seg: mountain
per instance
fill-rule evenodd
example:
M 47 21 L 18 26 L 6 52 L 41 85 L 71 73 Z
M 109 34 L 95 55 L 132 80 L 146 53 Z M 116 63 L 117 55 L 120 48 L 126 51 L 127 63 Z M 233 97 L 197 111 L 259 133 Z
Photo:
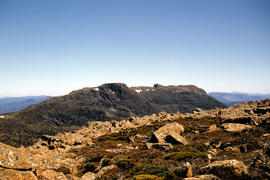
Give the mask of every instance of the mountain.
M 50 96 L 27 96 L 25 97 L 8 97 L 0 98 L 0 114 L 2 114 L 6 113 L 19 111 L 26 108 L 27 107 L 34 104 L 38 104 L 50 98 Z
M 87 126 L 89 121 L 106 121 L 126 119 L 135 116 L 141 116 L 165 111 L 172 113 L 179 111 L 182 112 L 192 112 L 195 108 L 209 109 L 215 107 L 224 107 L 224 105 L 208 95 L 205 91 L 194 86 L 166 86 L 156 85 L 153 87 L 138 87 L 128 88 L 125 84 L 117 83 L 111 83 L 102 85 L 98 87 L 90 88 L 85 88 L 72 92 L 67 95 L 59 97 L 53 97 L 39 104 L 30 106 L 24 110 L 14 113 L 4 114 L 0 120 L 0 141 L 15 146 L 23 145 L 27 146 L 32 144 L 40 137 L 45 134 L 53 135 L 57 133 L 77 129 L 82 126 Z
M 97 121 L 91 122 L 86 126 L 74 131 L 62 133 L 53 136 L 43 135 L 34 146 L 15 148 L 0 142 L 0 156 L 1 164 L 0 171 L 1 179 L 68 179 L 79 180 L 100 179 L 109 180 L 113 179 L 142 180 L 172 180 L 181 179 L 190 180 L 194 179 L 209 180 L 252 180 L 270 179 L 270 99 L 266 100 L 244 103 L 226 108 L 216 108 L 204 111 L 198 109 L 192 113 L 178 113 L 174 114 L 163 112 L 156 114 L 139 117 L 135 117 L 120 121 L 106 122 Z
M 160 111 L 164 111 L 172 113 L 180 112 L 184 113 L 191 112 L 197 108 L 208 109 L 215 107 L 226 107 L 215 99 L 207 95 L 207 94 L 204 90 L 197 87 L 193 85 L 165 86 L 160 85 L 156 84 L 152 87 L 132 87 L 132 89 L 137 92 L 145 98 L 150 102 Z
M 234 105 L 239 103 L 251 101 L 262 100 L 269 98 L 270 98 L 270 94 L 252 94 L 244 93 L 234 92 L 230 93 L 220 92 L 212 92 L 208 94 L 224 104 L 228 106 Z

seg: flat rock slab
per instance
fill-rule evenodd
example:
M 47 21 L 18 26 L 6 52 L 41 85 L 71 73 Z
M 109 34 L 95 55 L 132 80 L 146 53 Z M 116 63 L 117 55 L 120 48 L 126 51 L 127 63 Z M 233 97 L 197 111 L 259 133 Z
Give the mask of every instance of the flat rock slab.
M 224 123 L 223 125 L 222 123 L 222 127 L 225 131 L 232 132 L 240 132 L 244 130 L 245 129 L 251 129 L 255 127 L 251 125 L 242 124 L 234 123 Z

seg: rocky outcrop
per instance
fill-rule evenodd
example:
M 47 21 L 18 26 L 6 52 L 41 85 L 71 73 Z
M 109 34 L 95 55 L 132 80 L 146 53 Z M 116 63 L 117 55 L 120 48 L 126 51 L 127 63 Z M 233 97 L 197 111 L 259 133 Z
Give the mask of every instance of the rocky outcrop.
M 195 113 L 191 114 L 187 113 L 185 117 L 197 118 L 210 117 L 218 117 L 222 118 L 222 122 L 225 123 L 237 123 L 242 124 L 257 125 L 261 124 L 264 120 L 269 118 L 270 116 L 270 112 L 267 110 L 270 109 L 270 99 L 265 99 L 267 100 L 243 103 L 239 104 L 226 108 L 216 108 L 205 111 L 196 110 Z

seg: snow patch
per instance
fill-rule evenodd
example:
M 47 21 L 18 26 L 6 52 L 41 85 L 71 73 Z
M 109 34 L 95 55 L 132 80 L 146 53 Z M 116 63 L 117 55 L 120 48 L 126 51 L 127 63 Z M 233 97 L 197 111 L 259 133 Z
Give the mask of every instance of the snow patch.
M 149 89 L 146 89 L 146 91 L 149 91 Z
M 92 90 L 99 91 L 99 88 L 95 88 Z
M 137 93 L 141 93 L 143 91 L 140 89 L 135 89 L 135 90 Z
M 111 93 L 115 94 L 115 92 L 110 89 L 109 90 Z
M 1 115 L 0 118 L 5 118 L 5 116 Z

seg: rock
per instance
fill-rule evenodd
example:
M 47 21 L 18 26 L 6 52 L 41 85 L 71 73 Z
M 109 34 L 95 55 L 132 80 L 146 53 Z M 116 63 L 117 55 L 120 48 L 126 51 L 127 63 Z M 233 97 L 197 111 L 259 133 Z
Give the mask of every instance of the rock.
M 196 112 L 202 112 L 204 110 L 201 108 L 197 108 L 193 111 Z
M 108 165 L 110 166 L 103 167 L 96 175 L 96 177 L 100 177 L 111 170 L 117 168 L 117 166 L 115 165 Z
M 217 130 L 217 126 L 214 124 L 210 126 L 208 131 L 211 131 L 209 132 Z
M 225 177 L 229 179 L 230 178 L 236 178 L 242 176 L 243 173 L 247 174 L 248 172 L 248 168 L 243 162 L 236 160 L 226 160 L 222 161 L 215 161 L 210 164 L 202 169 L 202 172 L 205 173 L 210 173 L 215 175 L 219 177 Z
M 41 171 L 38 175 L 38 179 L 41 180 L 67 180 L 67 179 L 63 173 L 61 172 L 56 172 L 52 170 L 44 170 L 46 171 Z
M 193 175 L 192 171 L 192 167 L 190 163 L 188 161 L 185 166 L 186 166 L 187 170 L 186 177 L 192 177 Z
M 224 150 L 224 151 L 229 152 L 238 152 L 247 153 L 247 149 L 246 144 L 244 144 L 242 145 L 230 147 L 226 147 Z
M 29 171 L 21 171 L 21 173 L 23 180 L 38 180 L 38 179 L 33 172 Z
M 193 177 L 184 178 L 183 180 L 219 180 L 221 179 L 215 176 L 210 174 L 211 175 L 200 175 Z
M 38 180 L 38 179 L 34 174 L 33 172 L 29 171 L 19 171 L 11 169 L 6 169 L 0 168 L 0 179 L 3 180 Z
M 145 143 L 150 139 L 148 137 L 144 135 L 137 134 L 134 136 L 129 137 L 129 140 L 133 143 L 137 143 L 135 142 L 140 143 Z
M 96 178 L 95 174 L 91 172 L 88 172 L 82 176 L 81 179 L 82 180 L 95 180 Z
M 261 107 L 263 108 L 258 108 L 254 110 L 254 113 L 263 115 L 269 113 L 270 113 L 270 107 Z
M 157 149 L 164 151 L 169 151 L 170 149 L 174 149 L 173 148 L 172 144 L 168 143 L 146 143 L 147 150 L 148 149 L 154 149 L 152 148 Z
M 270 144 L 266 143 L 264 146 L 264 147 L 260 153 L 259 151 L 259 153 L 252 164 L 252 168 L 253 166 L 254 168 L 262 170 L 261 173 L 264 176 L 270 178 Z
M 5 168 L 14 169 L 27 170 L 31 170 L 32 168 L 32 164 L 27 158 L 27 154 L 24 152 L 5 144 L 1 143 L 0 144 L 0 166 L 4 167 Z
M 188 143 L 185 138 L 180 135 L 180 133 L 184 132 L 184 127 L 180 124 L 176 122 L 172 122 L 174 123 L 168 123 L 160 128 L 156 131 L 154 133 L 151 138 L 151 142 L 156 143 L 163 143 L 180 144 L 184 144 L 184 145 L 188 144 Z
M 213 161 L 213 159 L 217 154 L 217 149 L 212 148 L 207 151 L 208 155 L 207 153 L 208 160 L 208 164 L 212 163 L 211 162 L 212 159 Z
M 20 172 L 12 169 L 2 169 L 1 167 L 0 172 L 0 179 L 3 180 L 23 180 L 22 176 Z
M 82 179 L 78 177 L 73 175 L 67 174 L 66 176 L 67 180 L 80 180 Z
M 232 132 L 240 132 L 245 129 L 251 129 L 255 127 L 251 125 L 240 124 L 234 123 L 224 123 L 223 125 L 222 123 L 222 127 L 225 131 Z

